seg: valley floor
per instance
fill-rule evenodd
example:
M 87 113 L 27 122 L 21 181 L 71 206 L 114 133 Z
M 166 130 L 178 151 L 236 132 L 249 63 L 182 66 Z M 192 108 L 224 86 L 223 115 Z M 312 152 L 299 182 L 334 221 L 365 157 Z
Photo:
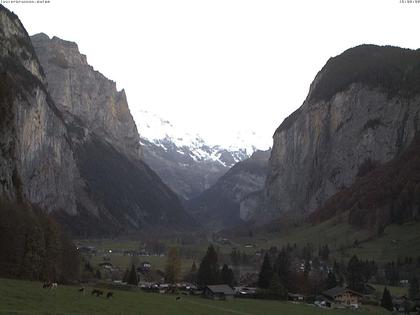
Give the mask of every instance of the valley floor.
M 288 302 L 236 299 L 225 301 L 212 301 L 197 297 L 182 296 L 178 301 L 175 295 L 165 295 L 152 293 L 121 291 L 114 291 L 114 297 L 110 299 L 91 296 L 89 287 L 85 295 L 80 295 L 77 286 L 58 286 L 56 290 L 42 289 L 42 284 L 38 282 L 20 281 L 16 280 L 0 279 L 0 314 L 55 315 L 91 315 L 95 314 L 108 315 L 188 315 L 210 315 L 214 314 L 221 315 L 269 315 L 280 314 L 295 315 L 316 314 L 343 315 L 349 314 L 372 315 L 390 314 L 385 310 L 378 307 L 364 307 L 358 310 L 326 310 L 307 305 L 293 304 Z
M 249 237 L 236 238 L 235 242 L 242 244 L 252 243 L 256 246 L 248 251 L 252 252 L 259 248 L 269 249 L 272 245 L 280 248 L 288 244 L 302 246 L 308 243 L 312 244 L 316 249 L 323 245 L 328 244 L 331 251 L 331 256 L 339 260 L 342 259 L 347 260 L 354 254 L 363 259 L 374 260 L 381 263 L 393 261 L 407 257 L 417 257 L 420 252 L 420 223 L 416 222 L 412 222 L 401 225 L 392 224 L 386 227 L 382 235 L 378 235 L 376 231 L 372 230 L 356 228 L 347 224 L 339 222 L 338 217 L 317 225 L 304 225 L 300 227 L 287 229 L 279 233 L 271 233 L 267 234 L 261 233 L 251 238 Z

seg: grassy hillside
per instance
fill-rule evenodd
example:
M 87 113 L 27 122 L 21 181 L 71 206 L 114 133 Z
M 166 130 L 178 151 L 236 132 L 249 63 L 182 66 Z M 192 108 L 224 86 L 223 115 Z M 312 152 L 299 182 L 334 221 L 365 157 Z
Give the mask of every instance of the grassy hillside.
M 346 218 L 335 217 L 334 219 L 315 225 L 305 225 L 284 230 L 280 233 L 259 234 L 251 238 L 247 237 L 234 239 L 237 243 L 242 244 L 253 243 L 257 247 L 250 249 L 244 249 L 250 251 L 254 251 L 258 248 L 268 248 L 272 246 L 280 247 L 289 244 L 303 245 L 310 242 L 316 249 L 321 245 L 328 244 L 332 251 L 332 255 L 338 258 L 345 258 L 355 254 L 364 259 L 373 259 L 378 262 L 384 262 L 395 260 L 399 257 L 403 258 L 406 256 L 416 257 L 420 255 L 420 223 L 406 223 L 401 225 L 393 224 L 386 227 L 383 234 L 380 237 L 375 230 L 358 228 L 345 223 Z
M 165 268 L 167 261 L 167 256 L 148 256 L 146 257 L 138 257 L 138 262 L 140 263 L 146 261 L 150 263 L 154 269 L 159 269 L 163 271 Z M 115 255 L 109 255 L 107 262 L 113 263 L 111 264 L 124 270 L 130 266 L 133 260 L 131 256 Z M 190 271 L 193 261 L 192 259 L 187 259 L 183 258 L 181 265 L 181 269 L 184 274 Z M 101 263 L 105 262 L 102 256 L 98 255 L 96 256 L 92 256 L 89 260 L 92 265 L 95 266 L 99 265 Z
M 379 263 L 385 263 L 391 261 L 396 261 L 399 257 L 403 259 L 407 256 L 415 258 L 420 255 L 420 223 L 406 223 L 402 225 L 390 225 L 385 228 L 384 233 L 380 236 L 373 230 L 356 228 L 345 223 L 345 218 L 334 217 L 334 219 L 315 225 L 305 225 L 288 229 L 275 233 L 254 233 L 254 237 L 239 237 L 230 239 L 231 245 L 216 244 L 220 254 L 229 255 L 234 247 L 252 256 L 260 249 L 267 249 L 274 245 L 280 248 L 288 244 L 292 245 L 296 243 L 300 247 L 308 243 L 312 244 L 315 250 L 328 243 L 333 258 L 346 260 L 354 254 L 363 259 L 373 259 Z M 110 249 L 134 249 L 138 248 L 139 241 L 109 240 L 86 240 L 80 242 L 89 245 L 93 245 L 98 249 L 106 251 Z M 190 270 L 193 260 L 198 264 L 207 249 L 208 243 L 204 242 L 199 244 L 189 245 L 181 245 L 182 251 L 194 253 L 195 259 L 183 257 L 182 262 L 182 269 L 184 273 Z M 132 257 L 118 254 L 99 255 L 90 257 L 91 265 L 96 266 L 103 261 L 104 256 L 108 257 L 113 265 L 126 269 L 132 261 Z M 165 270 L 166 256 L 149 256 L 147 257 L 138 257 L 139 262 L 149 261 L 155 269 Z M 165 241 L 167 247 L 176 246 L 172 241 Z M 256 247 L 245 247 L 246 244 L 254 244 Z
M 210 315 L 214 314 L 223 315 L 230 315 L 235 314 L 242 315 L 285 314 L 292 315 L 321 314 L 338 315 L 357 314 L 362 315 L 367 314 L 374 315 L 389 314 L 384 309 L 373 307 L 366 307 L 359 311 L 345 310 L 324 310 L 310 306 L 275 301 L 233 299 L 229 301 L 213 301 L 200 298 L 184 296 L 177 302 L 174 295 L 163 295 L 151 293 L 120 291 L 114 291 L 114 298 L 108 300 L 103 297 L 93 297 L 88 294 L 81 296 L 77 291 L 78 287 L 68 286 L 60 286 L 55 290 L 42 289 L 41 283 L 0 279 L 0 314 L 65 315 L 99 314 L 104 315 L 135 315 Z

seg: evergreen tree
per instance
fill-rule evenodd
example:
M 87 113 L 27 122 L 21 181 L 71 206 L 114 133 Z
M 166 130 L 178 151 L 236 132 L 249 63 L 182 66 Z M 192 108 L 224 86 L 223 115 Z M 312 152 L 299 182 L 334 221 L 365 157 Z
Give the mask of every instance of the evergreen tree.
M 409 287 L 409 296 L 412 300 L 413 299 L 417 297 L 418 297 L 419 293 L 419 283 L 416 277 L 414 277 L 414 278 L 410 280 Z
M 137 286 L 139 281 L 137 273 L 135 269 L 134 263 L 133 265 L 132 263 L 131 268 L 128 277 L 127 282 L 128 284 Z
M 190 271 L 186 276 L 185 274 L 184 280 L 191 283 L 196 283 L 197 281 L 197 267 L 195 262 L 194 260 Z
M 270 260 L 271 261 L 275 261 L 278 255 L 278 250 L 276 246 L 271 246 L 268 251 L 269 256 Z
M 81 258 L 77 248 L 74 244 L 69 237 L 62 233 L 61 234 L 61 250 L 62 272 L 60 278 L 66 281 L 74 279 L 78 279 L 80 274 Z
M 311 270 L 311 265 L 309 260 L 305 260 L 304 269 L 304 276 L 307 277 L 308 277 L 309 274 Z
M 383 294 L 381 302 L 381 306 L 390 311 L 393 311 L 393 306 L 392 297 L 388 289 L 385 286 L 383 293 Z
M 271 298 L 280 299 L 286 299 L 287 297 L 287 291 L 282 284 L 281 285 L 280 279 L 277 273 L 273 273 L 273 275 L 270 280 L 270 284 L 268 289 L 268 293 Z
M 327 243 L 326 245 L 322 246 L 319 251 L 319 256 L 320 256 L 322 260 L 327 261 L 329 258 L 329 252 L 330 254 L 329 248 Z
M 280 280 L 280 281 L 284 287 L 289 288 L 290 288 L 292 280 L 291 279 L 291 264 L 290 255 L 288 251 L 284 248 L 280 251 L 280 252 L 278 256 L 274 265 L 274 270 L 278 273 Z
M 241 255 L 239 251 L 235 248 L 231 251 L 230 257 L 232 265 L 237 266 L 240 264 L 241 260 Z
M 63 281 L 67 279 L 79 279 L 80 256 L 74 244 L 59 229 L 58 225 L 42 211 L 35 206 L 24 204 L 15 204 L 5 203 L 0 199 L 0 277 L 14 277 L 34 280 Z
M 393 285 L 397 285 L 399 281 L 400 277 L 399 276 L 399 269 L 395 264 L 394 262 L 390 262 L 392 263 L 388 263 L 385 267 L 385 276 L 389 284 Z
M 241 260 L 243 265 L 247 265 L 249 262 L 248 256 L 243 250 L 242 255 L 242 256 Z
M 35 221 L 28 224 L 25 236 L 24 251 L 24 255 L 22 260 L 21 271 L 21 275 L 25 278 L 32 280 L 40 280 L 42 273 L 44 264 L 45 254 L 45 241 L 43 233 L 35 216 L 31 218 Z
M 329 272 L 326 280 L 325 287 L 328 289 L 335 287 L 339 284 L 338 283 L 335 276 L 333 272 Z
M 225 264 L 223 266 L 220 274 L 221 282 L 227 284 L 232 287 L 234 286 L 234 274 L 232 269 L 230 268 Z
M 93 268 L 90 263 L 90 261 L 86 261 L 88 262 L 85 262 L 84 269 L 89 272 L 92 273 L 93 273 Z
M 181 260 L 178 249 L 174 247 L 172 247 L 169 251 L 167 258 L 166 268 L 165 271 L 166 277 L 166 281 L 172 284 L 176 283 L 180 280 L 181 276 Z
M 49 218 L 45 222 L 46 226 L 45 231 L 45 256 L 43 270 L 43 279 L 50 281 L 57 281 L 61 272 L 61 258 L 60 256 L 61 252 L 61 248 L 60 239 L 58 225 Z
M 269 258 L 268 254 L 265 254 L 263 263 L 259 274 L 258 283 L 258 287 L 262 289 L 268 289 L 270 285 L 271 281 L 271 279 L 273 276 L 273 271 Z
M 194 260 L 190 271 L 192 273 L 196 273 L 197 271 L 197 267 L 195 262 Z
M 197 281 L 199 285 L 203 287 L 207 285 L 217 284 L 219 281 L 219 270 L 218 259 L 216 251 L 213 245 L 210 245 L 207 251 L 200 264 L 197 275 Z
M 123 277 L 122 281 L 126 283 L 128 283 L 129 275 L 130 274 L 129 269 L 126 269 L 126 270 Z
M 308 243 L 303 247 L 302 254 L 302 258 L 305 260 L 311 260 L 313 252 L 313 248 L 311 244 L 309 243 Z
M 364 281 L 361 265 L 360 261 L 359 260 L 355 254 L 348 262 L 346 278 L 350 289 L 357 291 L 363 291 Z

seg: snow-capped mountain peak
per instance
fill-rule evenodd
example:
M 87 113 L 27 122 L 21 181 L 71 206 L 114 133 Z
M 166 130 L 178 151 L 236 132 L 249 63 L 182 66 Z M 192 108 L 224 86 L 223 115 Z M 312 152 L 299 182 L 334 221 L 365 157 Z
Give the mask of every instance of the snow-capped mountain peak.
M 246 135 L 242 133 L 237 134 L 235 143 L 225 146 L 217 144 L 213 144 L 208 140 L 204 140 L 202 136 L 195 132 L 193 132 L 182 126 L 174 126 L 170 121 L 147 111 L 141 110 L 134 113 L 134 119 L 138 122 L 140 135 L 143 141 L 144 146 L 145 140 L 162 148 L 163 150 L 168 151 L 170 146 L 175 145 L 179 154 L 184 155 L 189 155 L 195 162 L 212 161 L 216 161 L 226 167 L 230 167 L 248 157 L 252 155 L 257 149 L 254 145 L 247 143 L 245 139 L 249 139 L 250 135 L 256 137 L 255 133 L 251 131 Z
M 163 181 L 179 195 L 186 199 L 194 198 L 212 185 L 235 164 L 248 158 L 256 151 L 256 147 L 247 143 L 246 139 L 253 139 L 247 134 L 246 138 L 238 134 L 235 141 L 229 141 L 227 145 L 215 144 L 200 134 L 189 129 L 185 126 L 173 124 L 168 120 L 146 111 L 132 111 L 139 130 L 144 160 L 161 177 Z

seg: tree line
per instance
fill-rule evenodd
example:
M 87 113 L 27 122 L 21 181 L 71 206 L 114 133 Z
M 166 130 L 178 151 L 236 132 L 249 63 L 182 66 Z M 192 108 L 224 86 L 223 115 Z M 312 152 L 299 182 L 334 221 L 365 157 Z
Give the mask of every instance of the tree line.
M 54 281 L 66 282 L 70 280 L 78 279 L 80 262 L 77 249 L 68 237 L 61 231 L 59 226 L 53 219 L 40 209 L 34 206 L 26 204 L 19 204 L 0 201 L 0 277 L 7 277 L 33 280 Z

